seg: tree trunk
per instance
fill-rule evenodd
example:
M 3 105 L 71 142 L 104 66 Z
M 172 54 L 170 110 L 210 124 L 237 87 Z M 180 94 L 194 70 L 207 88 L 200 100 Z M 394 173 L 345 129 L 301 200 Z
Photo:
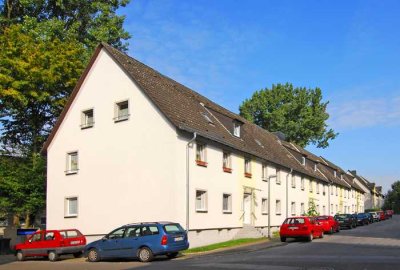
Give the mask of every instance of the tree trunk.
M 20 220 L 18 215 L 14 214 L 13 217 L 13 226 L 14 226 L 18 227 L 20 224 Z
M 25 216 L 25 224 L 24 228 L 29 228 L 30 226 L 31 221 L 30 218 L 30 214 L 28 211 Z

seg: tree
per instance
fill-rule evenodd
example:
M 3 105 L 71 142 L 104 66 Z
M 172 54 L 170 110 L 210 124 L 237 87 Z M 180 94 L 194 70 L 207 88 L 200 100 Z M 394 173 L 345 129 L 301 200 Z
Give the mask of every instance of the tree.
M 315 217 L 313 216 L 317 216 L 319 215 L 319 211 L 318 213 L 314 200 L 315 199 L 310 199 L 309 204 L 309 206 L 307 212 L 305 214 L 306 216 Z
M 311 143 L 317 145 L 317 147 L 325 148 L 329 146 L 329 140 L 335 139 L 338 134 L 331 129 L 327 129 L 328 126 L 326 122 L 330 115 L 325 111 L 329 102 L 322 102 L 322 94 L 321 89 L 317 88 L 313 89 L 307 89 L 303 87 L 296 87 L 295 89 L 291 83 L 282 84 L 272 85 L 271 89 L 266 88 L 255 92 L 251 98 L 245 100 L 239 108 L 241 116 L 265 129 L 273 132 L 278 131 L 283 132 L 286 136 L 286 140 L 297 144 L 304 147 Z
M 389 190 L 385 197 L 385 199 L 383 207 L 384 210 L 394 210 L 395 213 L 398 214 L 400 213 L 400 181 L 395 181 L 391 186 L 391 190 Z

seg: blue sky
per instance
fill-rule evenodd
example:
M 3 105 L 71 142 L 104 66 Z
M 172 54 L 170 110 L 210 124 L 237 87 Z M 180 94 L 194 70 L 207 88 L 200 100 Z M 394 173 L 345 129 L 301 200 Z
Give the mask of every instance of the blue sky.
M 382 185 L 386 191 L 394 181 L 400 179 L 399 155 L 400 151 L 398 140 L 400 133 L 400 15 L 400 1 L 394 1 L 262 1 L 194 0 L 190 1 L 158 0 L 134 0 L 119 12 L 126 15 L 125 27 L 132 35 L 128 54 L 195 90 L 234 112 L 238 112 L 239 105 L 255 91 L 279 83 L 291 82 L 296 86 L 321 87 L 325 100 L 330 102 L 327 110 L 330 114 L 329 125 L 341 134 L 333 141 L 328 149 L 317 149 L 311 145 L 308 149 L 325 157 L 345 169 L 355 169 L 362 175 Z

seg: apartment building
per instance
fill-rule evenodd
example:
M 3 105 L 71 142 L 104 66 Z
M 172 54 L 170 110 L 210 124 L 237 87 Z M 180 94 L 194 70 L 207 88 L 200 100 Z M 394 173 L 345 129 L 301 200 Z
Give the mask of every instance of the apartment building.
M 47 228 L 78 228 L 91 240 L 99 238 L 117 226 L 131 222 L 168 220 L 181 223 L 188 231 L 192 247 L 233 239 L 243 227 L 252 227 L 265 234 L 279 227 L 286 217 L 304 214 L 312 201 L 320 214 L 334 214 L 340 212 L 357 212 L 363 209 L 362 201 L 358 199 L 365 192 L 353 180 L 351 176 L 332 163 L 284 140 L 279 134 L 273 134 L 255 125 L 186 87 L 106 44 L 100 44 L 96 50 L 89 64 L 79 81 L 43 149 L 48 158 L 47 175 Z

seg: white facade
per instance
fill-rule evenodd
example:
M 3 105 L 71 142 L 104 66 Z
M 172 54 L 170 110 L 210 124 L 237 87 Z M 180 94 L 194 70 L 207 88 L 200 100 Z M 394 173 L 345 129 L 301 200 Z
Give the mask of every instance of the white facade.
M 105 50 L 101 50 L 79 90 L 66 115 L 47 149 L 48 160 L 47 187 L 47 228 L 77 228 L 91 240 L 98 238 L 120 225 L 143 221 L 174 221 L 188 227 L 191 247 L 232 239 L 244 224 L 254 226 L 265 232 L 268 225 L 277 229 L 287 216 L 301 215 L 308 210 L 310 200 L 314 201 L 320 214 L 334 214 L 341 212 L 358 212 L 351 207 L 358 202 L 346 193 L 343 188 L 309 177 L 289 169 L 223 146 L 215 142 L 199 137 L 189 148 L 189 225 L 186 221 L 186 181 L 187 177 L 186 162 L 186 147 L 192 135 L 177 130 L 140 88 L 112 58 Z M 127 101 L 127 120 L 117 121 L 119 105 Z M 230 154 L 230 168 L 223 168 L 224 153 Z M 84 126 L 89 116 L 92 127 Z M 203 149 L 198 156 L 197 147 L 201 145 Z

